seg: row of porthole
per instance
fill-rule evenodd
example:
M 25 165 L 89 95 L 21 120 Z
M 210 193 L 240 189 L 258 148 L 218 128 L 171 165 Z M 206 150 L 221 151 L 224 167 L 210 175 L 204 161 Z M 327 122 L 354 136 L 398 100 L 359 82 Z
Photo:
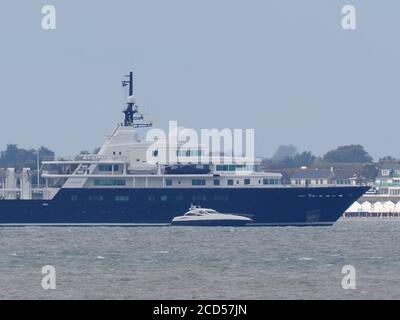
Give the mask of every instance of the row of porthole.
M 338 197 L 340 198 L 345 196 L 341 194 L 337 195 L 321 195 L 310 194 L 306 195 L 298 195 L 299 198 L 303 198 L 308 197 L 314 198 L 318 197 L 320 198 L 327 197 L 327 198 L 331 197 L 333 198 Z M 119 195 L 114 197 L 114 201 L 119 202 L 126 202 L 130 201 L 130 196 Z M 100 202 L 104 200 L 103 196 L 89 196 L 88 199 L 91 202 Z M 228 201 L 229 196 L 214 196 L 214 201 Z M 206 201 L 208 197 L 204 196 L 193 196 L 192 199 L 194 201 Z M 160 196 L 160 201 L 164 202 L 169 200 L 167 195 Z M 150 195 L 147 200 L 150 201 L 156 201 L 158 197 Z M 175 197 L 175 201 L 183 201 L 184 197 L 179 195 Z M 71 201 L 74 202 L 78 201 L 78 196 L 71 196 Z
M 334 197 L 332 198 L 339 197 L 343 197 L 345 196 L 341 194 L 337 195 L 321 195 L 310 194 L 306 195 L 299 195 L 297 196 L 301 198 L 310 197 L 314 197 L 312 198 L 318 197 L 322 198 L 323 197 Z
M 258 180 L 258 184 L 271 185 L 279 185 L 281 180 L 277 179 L 261 179 L 263 180 Z M 192 181 L 192 185 L 195 186 L 205 186 L 206 184 L 206 180 L 204 179 L 193 179 Z M 235 180 L 233 179 L 227 179 L 225 183 L 229 186 L 233 186 Z M 222 185 L 220 179 L 214 179 L 213 181 L 213 185 L 216 186 Z M 251 185 L 251 179 L 247 178 L 246 177 L 243 181 L 244 185 Z M 171 179 L 167 179 L 166 182 L 166 186 L 172 186 L 173 184 L 173 180 Z M 236 180 L 236 185 L 240 184 L 240 180 Z M 181 184 L 181 181 L 178 181 L 178 184 Z
M 166 195 L 162 195 L 158 197 L 154 196 L 152 195 L 151 195 L 147 197 L 148 202 L 149 201 L 156 201 L 159 197 L 159 200 L 163 202 L 168 201 L 169 197 Z M 114 197 L 114 201 L 119 202 L 126 202 L 130 201 L 130 196 L 123 195 L 119 195 Z M 101 202 L 105 199 L 104 198 L 103 196 L 89 196 L 88 199 L 91 202 Z M 227 201 L 229 200 L 229 196 L 225 195 L 215 195 L 214 197 L 214 201 Z M 207 201 L 207 196 L 192 196 L 192 201 Z M 179 195 L 174 197 L 176 201 L 183 201 L 185 196 Z M 74 195 L 69 199 L 73 202 L 79 201 L 78 200 L 78 196 Z
M 229 200 L 229 196 L 227 195 L 214 195 L 213 200 L 216 201 L 227 201 Z M 205 196 L 197 195 L 199 196 L 193 196 L 191 197 L 191 201 L 207 201 L 207 196 L 203 195 Z M 159 197 L 160 201 L 165 202 L 172 199 L 172 198 L 166 195 L 163 195 Z M 182 201 L 184 200 L 184 196 L 180 195 L 177 196 L 176 195 L 174 200 L 178 201 Z M 154 196 L 149 196 L 148 199 L 148 201 L 156 201 L 158 197 Z

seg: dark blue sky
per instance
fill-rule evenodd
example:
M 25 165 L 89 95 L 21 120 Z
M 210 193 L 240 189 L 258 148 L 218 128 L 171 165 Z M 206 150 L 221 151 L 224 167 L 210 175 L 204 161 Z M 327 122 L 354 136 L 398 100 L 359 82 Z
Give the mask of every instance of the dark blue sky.
M 269 0 L 249 1 L 218 0 L 111 1 L 3 0 L 0 12 L 0 86 L 1 102 L 0 149 L 8 143 L 16 143 L 23 147 L 48 146 L 61 155 L 74 154 L 83 149 L 92 149 L 102 144 L 105 137 L 122 118 L 124 95 L 119 83 L 123 74 L 133 68 L 136 75 L 136 95 L 143 112 L 150 114 L 158 127 L 167 128 L 168 120 L 177 120 L 179 125 L 196 128 L 254 128 L 256 133 L 256 155 L 271 156 L 279 144 L 294 144 L 301 150 L 310 150 L 319 155 L 339 145 L 361 143 L 375 158 L 388 154 L 400 157 L 398 121 L 400 114 L 399 65 L 400 49 L 398 36 L 400 1 Z M 341 27 L 341 6 L 351 4 L 357 8 L 357 31 L 344 31 Z M 57 29 L 52 31 L 41 30 L 41 9 L 44 4 L 53 4 L 57 10 Z

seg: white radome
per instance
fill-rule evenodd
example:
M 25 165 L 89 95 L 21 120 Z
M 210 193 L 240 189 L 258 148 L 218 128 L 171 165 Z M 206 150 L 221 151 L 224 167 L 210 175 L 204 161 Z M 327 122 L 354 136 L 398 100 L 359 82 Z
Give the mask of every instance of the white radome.
M 132 104 L 136 103 L 136 100 L 134 96 L 128 96 L 127 101 L 127 103 L 132 103 Z

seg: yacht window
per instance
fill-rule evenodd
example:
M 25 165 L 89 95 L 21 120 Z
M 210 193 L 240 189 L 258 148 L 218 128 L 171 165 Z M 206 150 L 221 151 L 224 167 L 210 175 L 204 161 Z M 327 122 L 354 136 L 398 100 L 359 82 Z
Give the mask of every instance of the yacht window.
M 114 171 L 118 171 L 119 169 L 119 165 L 99 165 L 99 171 L 110 172 L 114 170 Z
M 237 171 L 254 171 L 254 166 L 248 165 L 216 165 L 216 171 L 228 171 L 232 172 Z
M 206 181 L 203 179 L 193 179 L 192 181 L 192 185 L 197 186 L 202 186 L 206 185 Z
M 166 185 L 168 186 L 172 186 L 172 180 L 171 179 L 167 179 L 166 181 Z
M 251 179 L 244 179 L 244 183 L 245 185 L 249 185 L 251 181 L 249 180 Z
M 104 171 L 111 172 L 113 167 L 111 166 L 113 165 L 99 165 L 99 171 Z
M 96 202 L 104 201 L 103 200 L 103 196 L 89 196 L 89 201 Z
M 207 201 L 207 197 L 203 195 L 195 195 L 193 196 L 192 197 L 192 201 L 196 202 Z
M 125 202 L 129 201 L 129 196 L 121 195 L 119 196 L 115 196 L 115 201 L 118 202 Z
M 279 179 L 263 179 L 263 184 L 266 185 L 271 184 L 269 185 L 279 184 Z M 296 180 L 296 184 L 298 184 L 297 182 Z
M 168 196 L 164 195 L 162 196 L 161 196 L 160 200 L 164 202 L 168 200 Z
M 219 186 L 220 184 L 220 180 L 218 179 L 214 179 L 214 184 L 215 186 Z
M 122 186 L 126 185 L 126 180 L 116 179 L 95 179 L 94 181 L 94 185 L 97 186 Z
M 229 165 L 217 165 L 216 168 L 217 171 L 228 171 L 229 169 Z
M 76 195 L 72 195 L 71 197 L 71 201 L 75 202 L 78 201 L 78 196 Z
M 232 186 L 234 184 L 234 180 L 232 179 L 228 179 L 227 181 L 227 185 Z
M 223 202 L 225 202 L 229 200 L 229 196 L 227 195 L 215 195 L 214 197 L 214 201 Z

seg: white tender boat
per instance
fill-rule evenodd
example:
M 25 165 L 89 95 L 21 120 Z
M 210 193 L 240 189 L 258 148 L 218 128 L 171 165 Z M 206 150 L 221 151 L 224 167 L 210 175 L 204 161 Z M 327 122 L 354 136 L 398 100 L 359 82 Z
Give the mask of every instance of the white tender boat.
M 221 213 L 213 209 L 206 208 L 202 208 L 198 206 L 191 206 L 188 212 L 181 216 L 174 217 L 171 223 L 172 226 L 243 226 L 253 221 L 252 219 L 240 215 L 234 214 L 229 214 Z

